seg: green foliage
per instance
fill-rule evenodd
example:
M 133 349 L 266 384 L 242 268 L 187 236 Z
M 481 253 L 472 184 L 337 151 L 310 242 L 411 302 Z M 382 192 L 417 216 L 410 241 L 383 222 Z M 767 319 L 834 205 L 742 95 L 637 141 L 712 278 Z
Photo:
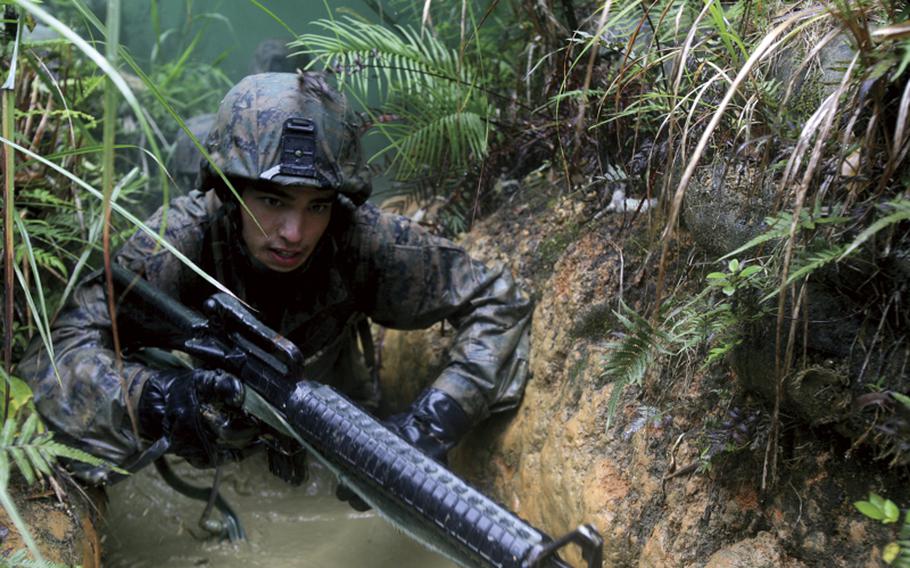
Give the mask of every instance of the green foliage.
M 421 34 L 409 28 L 390 29 L 381 25 L 344 18 L 340 20 L 321 20 L 314 23 L 325 30 L 324 34 L 304 34 L 292 45 L 303 48 L 305 53 L 313 57 L 315 64 L 334 71 L 342 85 L 349 88 L 358 100 L 367 101 L 378 95 L 384 113 L 394 116 L 397 120 L 386 123 L 374 119 L 373 124 L 390 142 L 374 159 L 386 152 L 395 152 L 389 165 L 398 180 L 409 181 L 430 175 L 443 178 L 481 161 L 487 154 L 490 123 L 494 110 L 487 99 L 481 70 L 433 34 Z
M 105 462 L 83 451 L 69 447 L 54 441 L 52 435 L 40 423 L 37 413 L 31 412 L 17 431 L 18 421 L 15 416 L 5 421 L 0 436 L 0 468 L 9 469 L 11 459 L 29 486 L 44 477 L 53 475 L 52 466 L 61 458 L 77 461 L 95 466 L 104 466 Z M 0 479 L 8 478 L 9 474 L 0 473 Z
M 853 252 L 864 243 L 873 236 L 884 229 L 892 226 L 904 221 L 910 220 L 910 200 L 900 197 L 890 201 L 885 205 L 882 208 L 887 214 L 869 225 L 857 236 L 843 252 L 838 259 L 840 260 Z
M 739 289 L 749 284 L 751 280 L 763 271 L 761 266 L 755 265 L 743 268 L 737 259 L 732 259 L 727 263 L 728 272 L 714 272 L 707 275 L 709 287 L 721 289 L 724 295 L 731 296 Z
M 668 368 L 671 360 L 696 358 L 706 367 L 719 362 L 740 342 L 740 333 L 744 325 L 761 317 L 767 312 L 760 304 L 748 301 L 753 294 L 767 286 L 765 268 L 759 265 L 746 265 L 735 258 L 726 263 L 726 271 L 709 273 L 706 278 L 706 285 L 700 292 L 684 300 L 682 294 L 667 299 L 658 314 L 656 324 L 624 304 L 614 313 L 622 329 L 622 339 L 610 344 L 611 351 L 605 362 L 602 379 L 616 383 L 608 401 L 607 428 L 611 422 L 624 387 L 642 384 L 649 367 Z
M 624 331 L 620 341 L 613 342 L 609 345 L 611 352 L 604 366 L 600 382 L 612 382 L 613 384 L 608 403 L 606 429 L 610 427 L 623 391 L 630 385 L 640 385 L 649 367 L 664 350 L 663 344 L 672 343 L 671 338 L 621 301 L 619 310 L 613 312 Z
M 66 565 L 45 560 L 35 560 L 29 557 L 27 551 L 23 550 L 18 550 L 9 556 L 4 558 L 0 558 L 0 568 L 68 568 Z
M 882 552 L 882 558 L 886 564 L 895 566 L 899 568 L 910 568 L 910 509 L 904 512 L 904 519 L 897 532 L 897 538 L 885 546 Z M 863 515 L 884 525 L 898 524 L 901 516 L 901 510 L 892 500 L 884 498 L 874 492 L 870 492 L 868 500 L 855 502 L 854 505 Z
M 20 473 L 25 482 L 29 485 L 54 475 L 53 468 L 58 459 L 63 458 L 98 466 L 105 465 L 105 462 L 80 450 L 66 446 L 54 441 L 51 433 L 43 426 L 31 402 L 31 392 L 22 381 L 14 377 L 7 377 L 5 373 L 0 372 L 12 395 L 9 416 L 5 417 L 0 434 L 0 504 L 9 516 L 32 555 L 39 564 L 44 561 L 27 525 L 20 515 L 9 491 L 10 480 L 14 469 Z

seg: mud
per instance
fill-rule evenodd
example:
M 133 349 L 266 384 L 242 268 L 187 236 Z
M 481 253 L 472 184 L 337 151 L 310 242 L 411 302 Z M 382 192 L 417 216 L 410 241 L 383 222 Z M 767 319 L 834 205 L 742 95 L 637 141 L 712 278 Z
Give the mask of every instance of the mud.
M 210 538 L 197 525 L 205 504 L 177 495 L 151 467 L 109 489 L 108 513 L 102 528 L 105 568 L 136 568 L 166 566 L 173 568 L 212 566 L 228 568 L 262 568 L 279 566 L 291 568 L 325 568 L 338 566 L 424 568 L 451 568 L 454 564 L 410 540 L 373 512 L 357 513 L 334 497 L 334 480 L 328 472 L 312 465 L 310 479 L 299 487 L 291 486 L 270 474 L 263 458 L 255 456 L 242 463 L 229 466 L 225 474 L 224 494 L 239 515 L 248 535 L 247 541 L 234 544 Z M 210 481 L 211 473 L 178 465 L 178 472 L 188 481 L 200 485 Z

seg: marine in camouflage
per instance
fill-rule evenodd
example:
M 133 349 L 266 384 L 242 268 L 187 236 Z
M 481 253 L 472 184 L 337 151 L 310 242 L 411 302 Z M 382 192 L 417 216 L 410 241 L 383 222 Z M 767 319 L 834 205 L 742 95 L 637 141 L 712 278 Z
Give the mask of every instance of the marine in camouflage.
M 281 110 L 302 104 L 324 129 L 315 161 L 321 182 L 338 190 L 328 227 L 304 266 L 287 274 L 269 271 L 250 257 L 240 237 L 234 201 L 222 204 L 219 193 L 194 191 L 173 201 L 167 211 L 165 239 L 191 261 L 206 270 L 253 307 L 258 318 L 296 344 L 306 358 L 306 378 L 330 384 L 356 400 L 375 403 L 376 392 L 358 347 L 358 328 L 365 318 L 392 329 L 421 329 L 446 320 L 457 330 L 446 367 L 431 385 L 458 401 L 474 425 L 490 414 L 517 407 L 528 377 L 530 302 L 515 285 L 507 269 L 486 267 L 450 241 L 433 235 L 405 217 L 383 213 L 370 203 L 355 204 L 370 193 L 351 139 L 357 137 L 343 119 L 346 104 L 318 77 L 286 75 L 277 81 L 299 81 L 300 99 L 268 99 L 258 80 L 252 89 L 240 85 L 243 96 L 226 96 L 229 112 L 220 113 L 207 145 L 226 173 L 248 178 L 273 169 L 279 162 L 280 140 L 235 137 L 227 141 L 223 120 L 257 121 L 259 130 L 234 122 L 232 129 L 252 136 L 263 130 L 279 130 L 289 115 Z M 89 279 L 77 288 L 52 330 L 53 361 L 40 342 L 34 342 L 17 370 L 32 386 L 38 411 L 63 439 L 115 464 L 130 465 L 149 443 L 133 435 L 127 404 L 135 410 L 145 381 L 156 370 L 136 361 L 117 362 L 112 346 L 111 324 L 101 282 Z M 115 261 L 141 275 L 159 289 L 196 310 L 216 290 L 146 233 L 137 232 L 116 255 Z M 162 226 L 164 210 L 159 210 L 147 223 L 154 233 Z M 332 97 L 327 106 L 305 106 L 327 95 Z M 280 171 L 270 181 L 290 183 Z M 322 118 L 320 108 L 330 109 Z

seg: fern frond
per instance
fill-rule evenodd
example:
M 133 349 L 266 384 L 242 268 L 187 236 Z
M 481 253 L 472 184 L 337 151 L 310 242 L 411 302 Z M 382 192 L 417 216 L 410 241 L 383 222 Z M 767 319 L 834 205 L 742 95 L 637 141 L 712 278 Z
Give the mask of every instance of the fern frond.
M 888 205 L 893 211 L 889 214 L 877 220 L 860 233 L 848 247 L 843 252 L 841 258 L 843 258 L 850 254 L 870 238 L 878 232 L 889 226 L 903 221 L 910 220 L 910 200 L 898 198 L 888 203 Z
M 0 558 L 0 568 L 70 568 L 66 565 L 44 560 L 36 560 L 29 557 L 27 550 L 21 549 L 4 558 Z
M 42 477 L 53 475 L 52 466 L 60 457 L 81 462 L 95 466 L 105 466 L 106 462 L 81 450 L 67 446 L 55 441 L 52 434 L 41 427 L 40 419 L 36 413 L 31 412 L 16 434 L 16 427 L 18 420 L 14 417 L 5 421 L 0 437 L 0 456 L 11 457 L 29 484 Z
M 613 312 L 625 330 L 625 335 L 621 341 L 609 344 L 612 350 L 600 378 L 614 383 L 608 402 L 606 430 L 610 428 L 621 394 L 629 384 L 640 384 L 650 364 L 654 361 L 657 352 L 661 351 L 660 340 L 662 334 L 646 319 L 642 317 L 622 302 L 619 310 Z
M 847 247 L 841 246 L 814 252 L 804 256 L 792 272 L 787 277 L 784 288 L 811 275 L 815 271 L 831 263 L 838 262 L 849 254 L 846 252 Z M 762 303 L 776 296 L 782 288 L 778 287 L 761 299 Z
M 726 254 L 718 260 L 724 260 L 736 256 L 745 251 L 767 242 L 785 238 L 789 235 L 793 219 L 791 212 L 783 212 L 775 216 L 766 218 L 767 230 L 740 247 Z M 802 211 L 797 226 L 798 230 L 815 229 L 817 225 L 845 223 L 848 219 L 840 216 L 816 217 L 810 216 L 807 211 Z

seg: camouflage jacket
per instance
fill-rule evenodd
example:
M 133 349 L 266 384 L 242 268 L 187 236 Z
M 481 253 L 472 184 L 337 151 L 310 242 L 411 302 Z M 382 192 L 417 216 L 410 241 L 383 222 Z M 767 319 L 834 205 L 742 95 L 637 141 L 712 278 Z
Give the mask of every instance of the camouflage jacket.
M 447 319 L 457 331 L 446 367 L 432 385 L 457 399 L 475 423 L 491 413 L 516 407 L 527 379 L 528 335 L 531 306 L 518 290 L 507 270 L 487 268 L 449 241 L 431 235 L 406 218 L 383 213 L 370 204 L 355 208 L 343 198 L 336 204 L 329 227 L 306 265 L 289 275 L 259 273 L 241 249 L 239 235 L 232 235 L 226 213 L 212 193 L 195 192 L 175 200 L 168 210 L 165 235 L 169 242 L 257 309 L 257 317 L 295 343 L 305 355 L 307 378 L 329 383 L 357 398 L 359 386 L 338 370 L 356 345 L 356 326 L 364 317 L 389 328 L 418 329 Z M 90 280 L 77 288 L 52 330 L 54 365 L 39 341 L 33 344 L 17 370 L 31 384 L 40 413 L 56 432 L 63 433 L 66 440 L 116 464 L 126 464 L 142 450 L 142 443 L 134 438 L 124 400 L 124 384 L 130 406 L 135 409 L 145 381 L 155 369 L 127 360 L 118 368 L 112 347 L 111 326 L 102 284 Z M 116 261 L 143 275 L 155 286 L 195 309 L 215 290 L 145 233 L 137 232 L 117 254 Z M 161 210 L 147 223 L 154 232 L 161 226 Z

